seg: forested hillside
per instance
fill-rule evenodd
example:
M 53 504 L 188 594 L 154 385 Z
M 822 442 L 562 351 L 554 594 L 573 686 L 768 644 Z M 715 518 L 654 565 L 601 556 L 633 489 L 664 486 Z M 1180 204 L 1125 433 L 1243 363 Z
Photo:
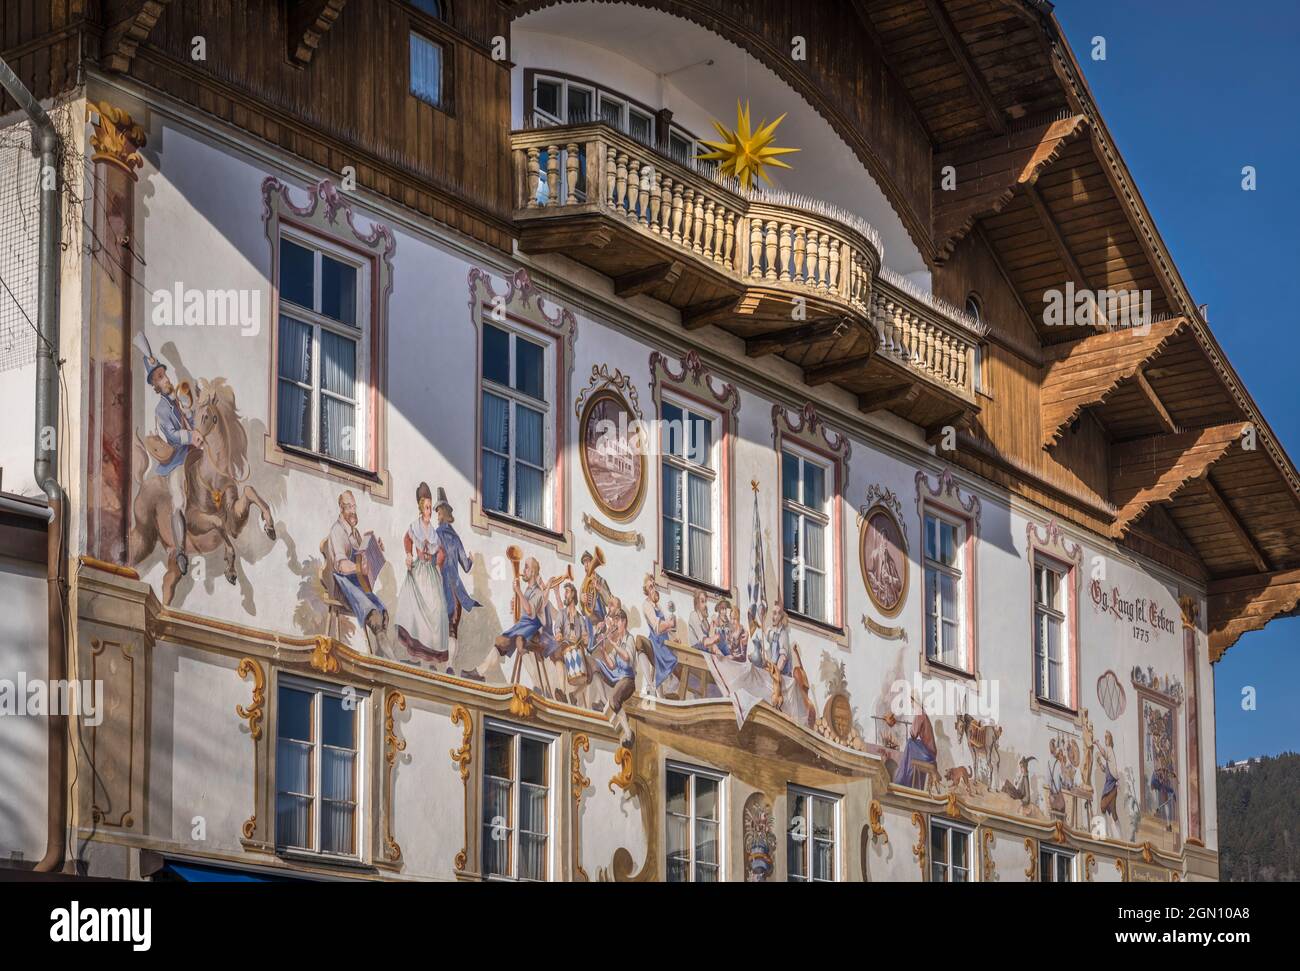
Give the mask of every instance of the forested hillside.
M 1266 757 L 1244 770 L 1232 772 L 1219 770 L 1217 774 L 1221 880 L 1226 881 L 1295 881 L 1300 879 L 1300 754 L 1285 753 L 1277 757 Z

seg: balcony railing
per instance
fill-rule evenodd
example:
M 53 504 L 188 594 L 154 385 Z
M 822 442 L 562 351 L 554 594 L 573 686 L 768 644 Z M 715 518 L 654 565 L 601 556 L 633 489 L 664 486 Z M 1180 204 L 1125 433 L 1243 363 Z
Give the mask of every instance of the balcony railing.
M 628 247 L 613 247 L 621 261 L 592 239 L 593 219 L 610 221 L 615 231 L 631 229 L 632 249 L 644 245 L 643 270 L 666 261 L 682 262 L 710 285 L 690 288 L 691 297 L 733 297 L 744 302 L 751 320 L 768 319 L 767 331 L 792 321 L 791 300 L 801 297 L 807 305 L 805 319 L 852 316 L 870 329 L 882 381 L 900 380 L 891 367 L 969 403 L 974 401 L 971 375 L 979 325 L 958 311 L 926 295 L 882 267 L 880 237 L 865 221 L 826 203 L 782 192 L 742 190 L 732 181 L 719 179 L 710 167 L 674 160 L 604 124 L 591 123 L 516 131 L 512 136 L 516 186 L 516 221 L 536 238 L 541 226 L 553 224 L 558 235 L 546 248 L 567 252 L 614 276 L 638 269 Z M 678 303 L 685 319 L 695 309 Z

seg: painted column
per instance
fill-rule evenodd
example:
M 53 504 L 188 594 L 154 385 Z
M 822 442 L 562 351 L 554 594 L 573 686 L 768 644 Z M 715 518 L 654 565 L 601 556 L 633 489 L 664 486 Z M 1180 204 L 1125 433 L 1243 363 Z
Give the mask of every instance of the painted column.
M 95 559 L 127 565 L 131 466 L 131 434 L 130 351 L 131 297 L 140 265 L 134 255 L 134 186 L 143 161 L 139 152 L 147 140 L 144 131 L 127 113 L 107 103 L 88 106 L 88 115 L 95 132 L 90 139 L 95 174 L 92 197 L 90 288 L 87 487 L 87 553 Z
M 1201 764 L 1199 745 L 1199 706 L 1198 702 L 1199 682 L 1197 659 L 1197 628 L 1199 611 L 1197 602 L 1192 596 L 1181 596 L 1181 602 L 1187 696 L 1186 714 L 1187 724 L 1188 831 L 1188 840 L 1204 846 L 1202 819 L 1202 794 L 1200 782 Z

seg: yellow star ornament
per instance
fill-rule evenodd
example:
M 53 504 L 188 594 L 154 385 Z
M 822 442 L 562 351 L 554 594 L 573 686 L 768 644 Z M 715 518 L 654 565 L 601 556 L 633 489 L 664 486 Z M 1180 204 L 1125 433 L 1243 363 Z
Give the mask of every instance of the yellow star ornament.
M 763 120 L 756 130 L 751 130 L 750 109 L 748 101 L 743 106 L 737 101 L 737 125 L 735 131 L 729 131 L 718 121 L 712 122 L 723 141 L 703 141 L 712 151 L 697 156 L 697 161 L 721 161 L 720 174 L 736 178 L 743 189 L 748 190 L 757 176 L 770 185 L 771 181 L 764 168 L 770 166 L 788 169 L 793 168 L 776 156 L 799 152 L 801 149 L 770 146 L 776 129 L 786 116 L 782 115 L 769 124 Z

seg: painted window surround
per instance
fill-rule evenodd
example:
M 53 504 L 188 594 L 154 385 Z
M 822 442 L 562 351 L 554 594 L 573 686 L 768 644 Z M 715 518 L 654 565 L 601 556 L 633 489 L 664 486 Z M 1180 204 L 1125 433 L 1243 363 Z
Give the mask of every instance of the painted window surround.
M 962 614 L 960 635 L 965 653 L 965 665 L 958 669 L 932 660 L 927 656 L 924 628 L 926 622 L 924 599 L 922 595 L 922 635 L 919 646 L 920 671 L 927 676 L 979 679 L 977 592 L 977 558 L 981 505 L 979 497 L 959 484 L 947 467 L 934 476 L 921 469 L 915 475 L 917 508 L 920 542 L 918 549 L 919 586 L 924 589 L 925 521 L 927 511 L 964 524 L 961 558 L 962 562 Z
M 846 606 L 844 542 L 845 523 L 844 504 L 848 488 L 848 467 L 852 449 L 847 434 L 827 424 L 812 404 L 808 403 L 798 413 L 778 403 L 772 406 L 773 437 L 776 471 L 777 528 L 780 528 L 782 470 L 781 465 L 783 449 L 792 445 L 796 451 L 808 452 L 831 472 L 827 498 L 830 506 L 828 570 L 835 577 L 829 584 L 830 602 L 827 622 L 823 622 L 792 611 L 788 613 L 791 624 L 831 638 L 845 648 L 849 641 L 845 615 Z M 778 579 L 783 576 L 778 564 Z
M 549 311 L 549 300 L 537 290 L 524 269 L 507 278 L 505 292 L 496 291 L 490 273 L 475 266 L 468 276 L 470 322 L 476 333 L 475 358 L 476 385 L 474 396 L 474 449 L 475 485 L 469 522 L 475 531 L 488 536 L 497 531 L 547 545 L 561 555 L 571 555 L 574 547 L 569 514 L 569 479 L 565 461 L 556 461 L 555 456 L 566 456 L 571 434 L 567 409 L 577 333 L 576 317 L 565 307 Z M 483 468 L 481 459 L 483 379 L 481 365 L 485 322 L 539 337 L 554 349 L 548 356 L 549 377 L 553 382 L 553 400 L 548 402 L 546 458 L 551 469 L 547 483 L 547 519 L 545 527 L 485 509 L 482 499 Z
M 1081 697 L 1079 640 L 1081 573 L 1083 546 L 1069 539 L 1053 519 L 1042 526 L 1031 520 L 1026 526 L 1026 559 L 1028 564 L 1030 625 L 1029 652 L 1030 675 L 1029 700 L 1031 710 L 1077 716 Z M 1040 697 L 1035 677 L 1035 604 L 1034 585 L 1035 565 L 1041 562 L 1060 572 L 1066 600 L 1065 611 L 1066 617 L 1065 630 L 1068 677 L 1066 684 L 1068 704 L 1060 705 Z
M 325 179 L 306 190 L 306 201 L 300 204 L 293 201 L 298 192 L 272 175 L 262 181 L 263 218 L 271 259 L 269 279 L 277 283 L 271 289 L 271 343 L 268 368 L 269 412 L 265 442 L 265 461 L 276 466 L 291 466 L 316 473 L 382 500 L 391 500 L 392 478 L 387 466 L 388 444 L 387 438 L 388 308 L 393 286 L 393 256 L 397 242 L 391 228 L 366 216 L 358 216 L 334 182 Z M 369 336 L 365 442 L 367 454 L 365 466 L 357 467 L 279 445 L 276 433 L 278 427 L 277 400 L 279 337 L 279 242 L 284 230 L 323 240 L 366 264 L 369 280 Z
M 665 391 L 669 394 L 668 400 L 682 400 L 718 416 L 717 431 L 719 466 L 716 487 L 718 491 L 717 552 L 716 584 L 709 584 L 666 570 L 663 566 L 664 558 L 662 527 L 656 522 L 656 558 L 654 574 L 658 585 L 691 593 L 701 589 L 711 595 L 732 598 L 732 512 L 735 508 L 733 475 L 735 439 L 737 434 L 740 397 L 737 387 L 715 377 L 692 350 L 675 363 L 665 354 L 656 350 L 650 354 L 651 399 L 655 416 L 660 415 Z M 655 468 L 657 508 L 663 509 L 662 477 Z

